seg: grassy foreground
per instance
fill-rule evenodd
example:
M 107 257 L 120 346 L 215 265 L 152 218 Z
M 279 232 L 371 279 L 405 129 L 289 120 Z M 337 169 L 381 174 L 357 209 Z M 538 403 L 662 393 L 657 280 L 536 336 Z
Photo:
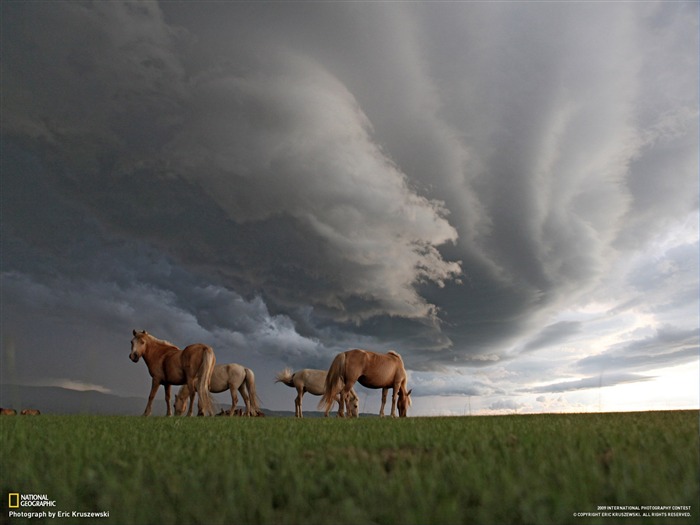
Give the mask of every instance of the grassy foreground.
M 427 524 L 471 523 L 480 524 L 594 524 L 605 523 L 682 524 L 699 523 L 699 415 L 697 411 L 643 413 L 387 419 L 370 418 L 357 420 L 272 418 L 161 418 L 80 416 L 0 417 L 2 512 L 3 523 L 196 524 L 328 524 L 332 523 Z M 45 495 L 57 505 L 51 508 L 15 509 L 25 511 L 109 511 L 109 517 L 31 518 L 9 517 L 8 493 Z

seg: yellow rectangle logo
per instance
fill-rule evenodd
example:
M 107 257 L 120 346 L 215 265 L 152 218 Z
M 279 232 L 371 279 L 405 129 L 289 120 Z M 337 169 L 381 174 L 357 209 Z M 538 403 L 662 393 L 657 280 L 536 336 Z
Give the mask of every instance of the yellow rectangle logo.
M 11 508 L 19 508 L 19 501 L 20 497 L 19 493 L 9 493 L 8 503 L 8 507 Z

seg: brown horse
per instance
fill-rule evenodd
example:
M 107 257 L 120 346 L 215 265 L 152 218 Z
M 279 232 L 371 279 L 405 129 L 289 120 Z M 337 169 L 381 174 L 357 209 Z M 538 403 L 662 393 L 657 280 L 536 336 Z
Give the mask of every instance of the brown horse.
M 327 373 L 324 392 L 319 407 L 323 406 L 327 409 L 331 406 L 336 395 L 340 393 L 341 403 L 348 399 L 349 393 L 356 381 L 368 388 L 383 388 L 382 402 L 379 415 L 383 417 L 386 398 L 386 389 L 393 388 L 391 416 L 396 418 L 396 409 L 398 405 L 399 417 L 405 417 L 411 404 L 410 391 L 406 388 L 407 377 L 401 356 L 392 350 L 385 354 L 381 354 L 359 349 L 354 349 L 338 354 L 334 359 Z
M 147 416 L 151 414 L 152 403 L 159 386 L 163 384 L 168 416 L 173 415 L 170 403 L 171 393 L 171 385 L 180 385 L 187 384 L 190 391 L 190 402 L 188 416 L 192 415 L 194 398 L 196 391 L 198 395 L 198 405 L 201 412 L 206 415 L 214 413 L 212 401 L 209 392 L 209 385 L 215 363 L 215 356 L 211 347 L 203 344 L 192 344 L 181 350 L 170 343 L 156 338 L 145 331 L 138 332 L 134 329 L 131 344 L 130 360 L 137 362 L 142 356 L 152 378 L 152 385 L 146 408 L 143 415 Z
M 297 393 L 295 400 L 295 417 L 303 418 L 302 407 L 302 400 L 304 393 L 308 392 L 313 395 L 323 395 L 327 373 L 325 370 L 305 369 L 294 372 L 289 368 L 285 368 L 284 370 L 276 375 L 276 382 L 281 382 L 286 385 L 296 389 Z M 351 388 L 348 406 L 348 415 L 351 417 L 358 417 L 359 409 L 359 398 L 354 389 Z M 341 401 L 339 395 L 333 398 L 339 403 L 338 417 L 344 417 L 344 405 Z M 325 417 L 328 417 L 332 403 L 325 408 Z
M 39 415 L 42 413 L 37 409 L 23 409 L 20 413 L 20 415 Z
M 245 411 L 245 415 L 250 416 L 255 416 L 259 410 L 255 381 L 255 376 L 252 370 L 235 363 L 227 364 L 215 365 L 210 382 L 209 391 L 212 393 L 219 393 L 228 390 L 231 392 L 232 405 L 228 415 L 233 415 L 238 402 L 237 390 L 240 392 L 246 407 Z M 188 385 L 183 385 L 178 392 L 176 396 L 174 407 L 176 415 L 181 415 L 185 409 L 185 399 L 189 397 L 190 393 Z
M 17 415 L 17 411 L 15 409 L 7 408 L 0 408 L 0 415 Z

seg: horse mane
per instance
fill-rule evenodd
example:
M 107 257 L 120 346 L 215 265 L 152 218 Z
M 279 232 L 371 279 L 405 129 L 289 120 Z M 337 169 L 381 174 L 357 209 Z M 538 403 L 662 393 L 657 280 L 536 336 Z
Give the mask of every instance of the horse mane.
M 165 345 L 174 347 L 179 349 L 180 348 L 176 345 L 167 340 L 157 338 L 152 336 L 155 342 Z
M 147 332 L 146 330 L 141 330 L 143 331 L 138 331 L 137 334 L 140 335 L 146 336 L 156 343 L 173 347 L 178 348 L 178 347 L 169 341 L 162 339 L 160 339 Z

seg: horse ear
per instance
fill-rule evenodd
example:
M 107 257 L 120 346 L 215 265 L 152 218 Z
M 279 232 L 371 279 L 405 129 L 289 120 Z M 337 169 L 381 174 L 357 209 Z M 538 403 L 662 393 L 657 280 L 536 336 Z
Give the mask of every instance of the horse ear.
M 137 334 L 136 330 L 134 330 L 136 329 L 132 330 L 133 335 L 136 336 Z

